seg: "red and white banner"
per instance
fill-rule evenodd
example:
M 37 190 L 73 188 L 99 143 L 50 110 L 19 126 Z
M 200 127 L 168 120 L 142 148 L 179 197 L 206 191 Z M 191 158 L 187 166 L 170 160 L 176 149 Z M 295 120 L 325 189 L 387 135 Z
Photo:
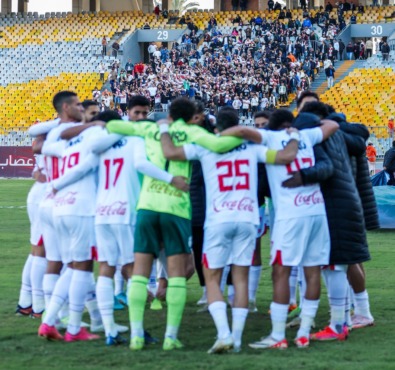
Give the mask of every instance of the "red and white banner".
M 20 177 L 31 178 L 35 162 L 31 146 L 26 147 L 6 146 L 0 146 L 0 177 L 16 178 Z

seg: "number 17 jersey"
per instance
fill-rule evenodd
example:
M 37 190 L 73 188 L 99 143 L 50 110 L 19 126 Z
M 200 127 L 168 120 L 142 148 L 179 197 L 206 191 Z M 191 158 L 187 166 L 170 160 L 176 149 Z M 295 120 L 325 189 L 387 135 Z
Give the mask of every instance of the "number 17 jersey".
M 206 212 L 205 227 L 217 224 L 242 222 L 257 225 L 259 224 L 259 207 L 257 197 L 257 162 L 266 162 L 268 149 L 260 145 L 243 144 L 227 153 L 221 154 L 217 154 L 197 145 L 192 144 L 184 145 L 185 156 L 189 160 L 200 160 L 202 166 L 206 189 Z

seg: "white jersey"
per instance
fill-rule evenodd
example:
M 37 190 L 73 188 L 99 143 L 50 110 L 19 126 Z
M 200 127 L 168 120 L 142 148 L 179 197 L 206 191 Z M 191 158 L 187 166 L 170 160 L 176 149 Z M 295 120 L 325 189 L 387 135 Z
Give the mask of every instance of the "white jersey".
M 137 172 L 135 167 L 138 157 L 142 155 L 146 157 L 145 150 L 144 139 L 137 137 L 123 137 L 110 148 L 100 155 L 99 166 L 99 178 L 95 220 L 96 224 L 135 224 L 136 207 L 141 188 L 141 177 Z
M 39 204 L 44 197 L 46 192 L 47 187 L 47 183 L 43 182 L 40 182 L 36 181 L 33 185 L 28 194 L 27 201 L 28 204 Z M 35 161 L 35 167 L 34 165 L 33 173 L 37 171 L 41 171 L 41 173 L 45 175 L 46 174 L 44 156 L 42 155 L 34 155 Z
M 282 220 L 315 215 L 326 215 L 324 201 L 319 184 L 312 185 L 293 188 L 286 188 L 282 186 L 283 181 L 287 180 L 293 172 L 299 171 L 302 169 L 314 166 L 315 160 L 313 146 L 321 142 L 323 138 L 322 132 L 320 128 L 299 131 L 300 135 L 299 148 L 297 156 L 293 162 L 287 165 L 266 165 L 268 177 L 275 213 L 275 220 Z M 270 146 L 271 149 L 280 150 L 284 148 L 290 139 L 289 136 L 285 130 L 277 131 L 260 130 L 263 139 L 262 144 Z
M 97 181 L 97 172 L 95 169 L 95 157 L 92 160 L 92 170 L 87 172 L 82 173 L 80 177 L 73 178 L 72 181 L 58 191 L 55 197 L 54 208 L 54 216 L 94 216 L 95 212 L 95 208 Z M 58 184 L 65 181 L 69 172 L 90 154 L 90 150 L 87 144 L 90 137 L 95 135 L 102 130 L 100 127 L 91 127 L 82 132 L 81 134 L 66 142 L 62 157 L 62 166 L 60 170 L 61 175 L 59 179 L 53 182 L 53 186 L 58 189 Z
M 188 160 L 200 160 L 202 166 L 206 189 L 206 212 L 205 227 L 215 224 L 241 222 L 259 224 L 259 206 L 257 198 L 257 162 L 266 162 L 267 147 L 259 145 L 243 144 L 227 153 L 221 154 L 217 154 L 197 145 L 189 144 L 184 146 L 185 155 Z
M 41 203 L 41 206 L 48 207 L 52 207 L 53 205 L 52 182 L 60 177 L 60 170 L 62 167 L 62 159 L 61 154 L 63 149 L 63 145 L 62 140 L 60 137 L 61 133 L 68 128 L 80 124 L 78 123 L 65 123 L 59 124 L 57 120 L 57 126 L 50 130 L 43 145 L 42 152 L 44 156 L 44 165 L 46 173 L 47 179 L 47 184 L 44 198 Z

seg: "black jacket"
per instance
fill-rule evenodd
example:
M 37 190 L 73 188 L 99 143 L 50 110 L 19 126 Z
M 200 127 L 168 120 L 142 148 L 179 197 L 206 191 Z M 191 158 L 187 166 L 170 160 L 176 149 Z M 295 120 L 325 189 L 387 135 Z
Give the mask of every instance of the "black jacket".
M 323 165 L 316 154 L 316 166 L 301 170 L 304 185 L 320 182 L 321 190 L 324 197 L 331 242 L 330 264 L 353 264 L 368 261 L 370 257 L 366 238 L 364 216 L 360 197 L 356 191 L 356 186 L 351 167 L 344 133 L 340 130 L 322 144 L 314 146 L 315 154 L 319 151 L 325 152 L 333 165 Z M 317 117 L 311 114 L 301 113 L 295 121 L 294 126 L 299 129 L 316 127 L 320 124 Z M 359 140 L 355 140 L 357 148 Z M 358 150 L 354 146 L 353 151 Z
M 203 227 L 205 219 L 206 205 L 206 199 L 205 184 L 201 165 L 200 161 L 192 161 L 192 172 L 190 184 L 190 196 L 192 212 L 192 217 L 191 222 L 193 227 Z
M 387 151 L 384 156 L 383 168 L 384 167 L 385 167 L 387 172 L 394 172 L 395 170 L 395 147 L 393 147 Z

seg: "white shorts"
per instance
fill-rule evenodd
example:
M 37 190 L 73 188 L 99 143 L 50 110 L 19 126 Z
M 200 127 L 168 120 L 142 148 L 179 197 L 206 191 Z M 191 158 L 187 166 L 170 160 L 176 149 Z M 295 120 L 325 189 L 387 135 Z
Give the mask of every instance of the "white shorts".
M 256 238 L 259 238 L 266 234 L 266 217 L 265 213 L 266 209 L 265 205 L 261 205 L 263 206 L 259 207 L 259 216 L 260 222 L 257 229 L 257 233 Z
M 329 261 L 330 247 L 330 239 L 327 218 L 323 215 L 317 216 L 309 216 L 284 220 L 275 221 L 273 231 L 271 237 L 271 265 L 277 264 L 285 266 L 321 266 L 328 265 Z
M 107 262 L 109 266 L 116 266 L 119 262 L 122 266 L 134 262 L 134 228 L 128 224 L 96 224 L 95 229 L 98 253 L 98 262 Z
M 41 223 L 41 227 L 44 244 L 45 248 L 46 258 L 49 261 L 58 262 L 62 262 L 60 241 L 59 235 L 56 229 L 54 219 L 52 213 L 52 207 L 39 207 L 39 218 Z
M 94 217 L 86 216 L 55 216 L 54 220 L 61 242 L 61 254 L 63 263 L 66 264 L 73 262 L 71 261 L 80 262 L 87 261 L 93 259 L 96 254 L 96 248 L 94 224 Z
M 42 224 L 40 220 L 40 209 L 39 204 L 35 203 L 27 203 L 27 210 L 30 223 L 30 241 L 31 245 L 38 246 L 43 246 L 42 225 Z
M 206 268 L 213 269 L 223 268 L 227 265 L 233 264 L 239 266 L 249 266 L 252 264 L 255 247 L 256 235 L 256 225 L 249 223 L 224 223 L 206 227 L 204 231 L 203 252 L 203 264 Z
M 375 162 L 372 162 L 368 161 L 368 165 L 369 171 L 373 171 L 374 173 L 375 169 Z

